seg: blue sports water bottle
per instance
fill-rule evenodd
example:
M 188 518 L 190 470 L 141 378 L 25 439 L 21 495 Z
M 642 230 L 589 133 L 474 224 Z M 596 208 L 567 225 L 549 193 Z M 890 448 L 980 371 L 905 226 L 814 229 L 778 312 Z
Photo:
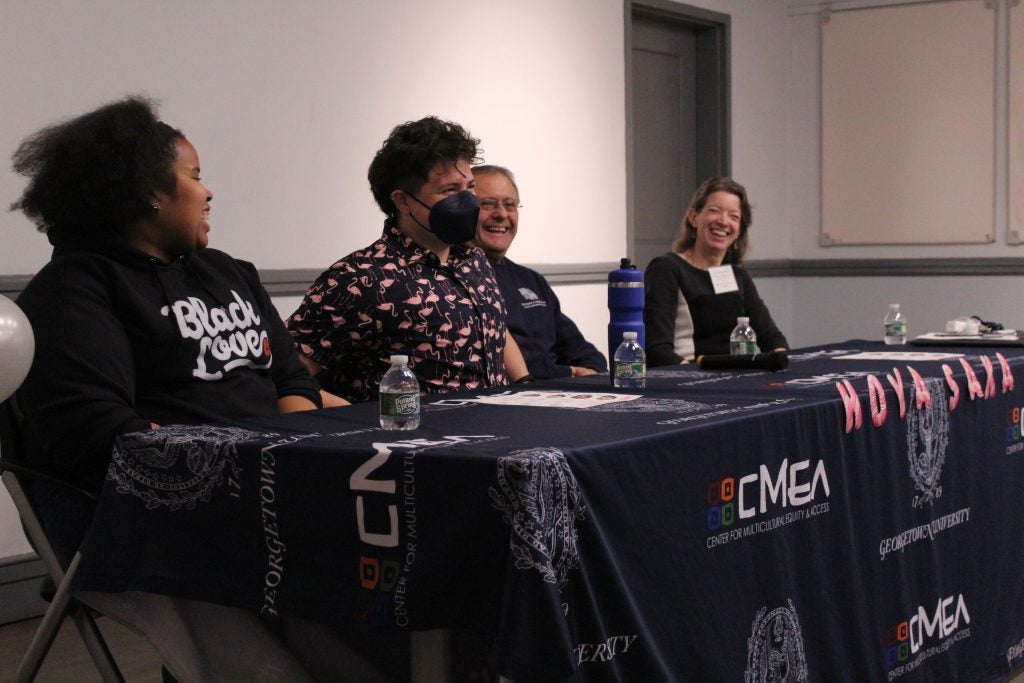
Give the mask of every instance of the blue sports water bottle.
M 608 272 L 608 306 L 610 313 L 610 321 L 608 327 L 608 359 L 612 360 L 616 351 L 623 340 L 623 333 L 629 331 L 637 332 L 637 342 L 645 349 L 645 328 L 643 320 L 644 299 L 645 295 L 644 290 L 643 273 L 632 264 L 629 258 L 621 258 L 619 269 Z

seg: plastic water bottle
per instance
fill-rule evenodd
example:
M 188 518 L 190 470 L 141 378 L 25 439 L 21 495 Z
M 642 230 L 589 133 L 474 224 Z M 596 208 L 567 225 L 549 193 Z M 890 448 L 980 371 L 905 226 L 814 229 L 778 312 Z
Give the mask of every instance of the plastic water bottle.
M 646 356 L 644 350 L 637 340 L 637 333 L 633 331 L 623 332 L 621 343 L 613 355 L 613 367 L 612 380 L 613 386 L 623 388 L 644 388 L 646 384 Z
M 414 430 L 420 425 L 420 398 L 418 381 L 408 365 L 408 357 L 404 355 L 392 355 L 390 359 L 391 367 L 382 378 L 379 389 L 380 403 L 380 426 L 386 430 Z
M 626 257 L 620 260 L 620 268 L 609 272 L 608 279 L 608 305 L 609 311 L 608 340 L 608 354 L 611 361 L 623 337 L 624 332 L 631 331 L 636 333 L 639 345 L 645 349 L 645 328 L 643 318 L 644 301 L 645 297 L 643 275 Z
M 894 303 L 889 305 L 889 309 L 884 321 L 884 342 L 888 345 L 898 345 L 906 343 L 907 333 L 907 321 L 905 316 L 900 310 L 899 304 Z
M 750 326 L 748 317 L 738 317 L 736 326 L 730 334 L 730 354 L 735 355 L 753 355 L 758 353 L 757 339 L 755 330 Z

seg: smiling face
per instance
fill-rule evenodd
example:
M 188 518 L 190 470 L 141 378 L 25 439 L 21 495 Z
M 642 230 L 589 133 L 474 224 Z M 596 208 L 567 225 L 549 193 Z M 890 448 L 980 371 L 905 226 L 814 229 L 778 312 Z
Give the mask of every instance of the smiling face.
M 476 190 L 481 207 L 476 236 L 473 242 L 483 250 L 490 261 L 501 261 L 517 234 L 519 197 L 517 189 L 510 179 L 501 173 L 485 173 L 476 175 Z
M 177 155 L 170 169 L 177 186 L 173 195 L 158 191 L 154 192 L 154 201 L 158 207 L 152 215 L 138 225 L 128 240 L 138 249 L 165 262 L 172 260 L 176 256 L 192 252 L 207 246 L 208 242 L 210 204 L 213 195 L 201 182 L 198 154 L 192 144 L 182 137 L 176 141 Z
M 476 195 L 480 200 L 480 219 L 476 226 L 476 238 L 472 242 L 480 248 L 490 261 L 501 262 L 512 243 L 519 225 L 519 191 L 508 177 L 502 173 L 478 173 L 476 177 Z
M 722 256 L 741 235 L 741 222 L 742 214 L 740 198 L 735 194 L 724 191 L 718 191 L 709 195 L 702 209 L 698 212 L 691 209 L 688 215 L 688 222 L 696 228 L 696 241 L 693 249 L 700 254 Z

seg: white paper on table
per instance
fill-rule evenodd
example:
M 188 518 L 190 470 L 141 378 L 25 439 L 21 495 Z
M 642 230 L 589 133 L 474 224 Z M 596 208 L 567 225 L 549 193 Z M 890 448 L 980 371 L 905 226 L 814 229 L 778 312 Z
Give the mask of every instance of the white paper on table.
M 862 352 L 845 355 L 832 356 L 837 360 L 880 360 L 903 361 L 918 361 L 922 362 L 939 361 L 959 358 L 965 355 L 961 353 L 945 352 L 899 351 L 880 351 L 876 352 Z
M 563 391 L 549 391 L 527 390 L 528 391 L 510 392 L 495 395 L 475 397 L 472 402 L 493 405 L 534 406 L 541 407 L 572 408 L 590 408 L 603 405 L 634 400 L 641 397 L 636 394 L 619 394 L 610 392 L 581 390 L 569 392 Z
M 1020 341 L 1018 331 L 1014 329 L 1006 329 L 997 331 L 974 334 L 970 334 L 951 332 L 935 332 L 927 333 L 914 337 L 915 341 L 920 340 L 939 342 L 947 341 L 953 343 L 960 341 L 981 341 L 997 343 L 1001 341 L 1012 342 Z

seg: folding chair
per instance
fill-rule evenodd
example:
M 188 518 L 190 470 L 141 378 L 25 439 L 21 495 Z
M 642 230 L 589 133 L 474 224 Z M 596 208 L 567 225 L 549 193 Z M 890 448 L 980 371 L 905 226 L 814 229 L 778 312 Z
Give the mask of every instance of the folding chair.
M 80 553 L 76 553 L 67 569 L 62 568 L 30 503 L 23 482 L 33 479 L 42 479 L 77 492 L 94 500 L 96 496 L 85 490 L 35 469 L 18 460 L 21 448 L 20 433 L 20 417 L 13 397 L 0 404 L 0 475 L 18 511 L 28 539 L 45 565 L 56 591 L 15 675 L 14 683 L 30 682 L 35 678 L 65 618 L 71 616 L 104 682 L 124 682 L 123 678 L 97 626 L 90 610 L 71 595 L 70 585 L 80 560 Z

